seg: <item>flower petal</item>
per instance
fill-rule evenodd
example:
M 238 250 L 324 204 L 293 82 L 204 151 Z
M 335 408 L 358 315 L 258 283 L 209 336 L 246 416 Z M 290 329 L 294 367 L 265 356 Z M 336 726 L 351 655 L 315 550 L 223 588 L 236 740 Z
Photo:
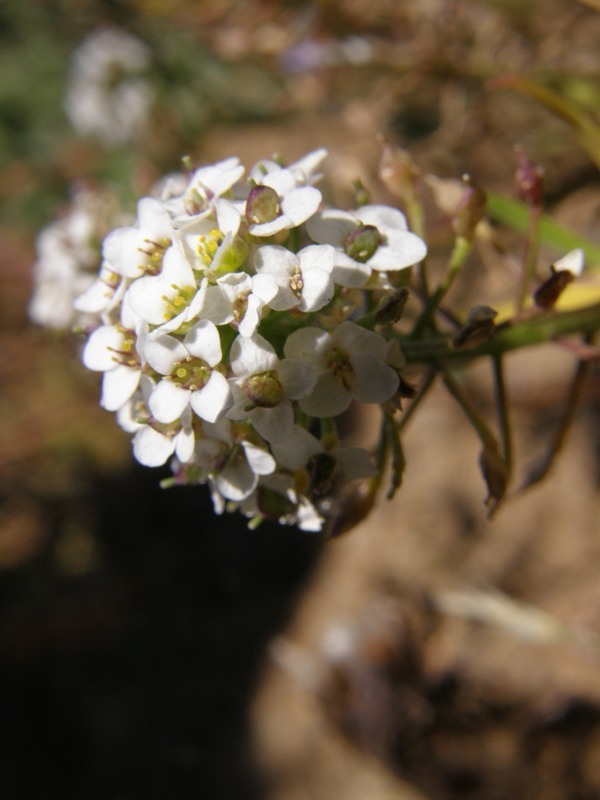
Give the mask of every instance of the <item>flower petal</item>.
M 159 422 L 168 424 L 180 418 L 189 403 L 190 397 L 190 391 L 175 384 L 168 380 L 163 379 L 157 384 L 148 401 L 148 406 L 154 418 Z
M 121 365 L 112 370 L 105 373 L 103 377 L 101 398 L 100 405 L 105 409 L 109 411 L 116 411 L 128 401 L 135 392 L 139 384 L 141 376 L 140 369 Z
M 174 444 L 173 440 L 155 430 L 149 426 L 145 426 L 135 434 L 133 441 L 133 452 L 136 460 L 144 466 L 155 467 L 163 465 L 174 452 Z
M 189 353 L 206 362 L 212 367 L 216 366 L 221 360 L 222 356 L 221 344 L 219 334 L 217 328 L 213 322 L 203 319 L 193 325 L 184 338 L 183 343 Z
M 233 399 L 231 389 L 227 380 L 222 374 L 214 370 L 207 384 L 200 390 L 192 392 L 190 400 L 190 404 L 193 410 L 199 417 L 208 422 L 213 423 L 222 417 L 232 405 Z

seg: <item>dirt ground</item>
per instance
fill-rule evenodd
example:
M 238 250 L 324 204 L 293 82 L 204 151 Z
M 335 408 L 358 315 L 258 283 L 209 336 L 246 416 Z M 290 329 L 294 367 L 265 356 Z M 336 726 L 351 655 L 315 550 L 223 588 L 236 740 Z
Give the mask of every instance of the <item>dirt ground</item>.
M 519 480 L 545 448 L 557 424 L 575 365 L 573 353 L 555 344 L 508 357 L 507 382 L 514 420 L 517 473 L 507 501 L 491 521 L 486 514 L 477 440 L 458 406 L 439 384 L 407 427 L 404 443 L 408 465 L 401 491 L 348 534 L 335 540 L 269 525 L 250 532 L 238 518 L 215 518 L 203 490 L 159 490 L 160 471 L 134 467 L 126 438 L 97 404 L 98 380 L 79 365 L 74 339 L 34 329 L 27 320 L 34 238 L 4 222 L 0 229 L 0 781 L 11 798 L 206 798 L 210 800 L 363 800 L 591 800 L 600 796 L 600 375 L 593 369 L 564 449 L 545 482 L 519 495 Z M 359 177 L 378 201 L 392 199 L 378 179 L 381 133 L 409 149 L 423 171 L 454 178 L 468 171 L 487 189 L 514 194 L 515 143 L 522 143 L 546 168 L 548 209 L 564 223 L 600 244 L 600 181 L 572 129 L 530 99 L 491 87 L 490 80 L 507 71 L 584 84 L 596 70 L 600 17 L 592 2 L 534 2 L 526 15 L 511 4 L 493 3 L 374 3 L 369 18 L 361 2 L 320 3 L 315 37 L 367 34 L 375 45 L 375 67 L 328 68 L 288 76 L 280 114 L 242 124 L 219 118 L 199 140 L 197 156 L 207 162 L 235 153 L 246 163 L 277 150 L 291 160 L 316 146 L 330 149 L 325 193 L 337 203 L 348 203 L 352 178 Z M 292 34 L 270 4 L 215 4 L 227 10 L 226 27 L 210 41 L 218 58 L 234 60 Z M 505 290 L 508 277 L 479 249 L 453 291 L 455 303 L 492 302 Z M 488 364 L 476 364 L 459 375 L 481 412 L 493 418 Z M 432 246 L 437 253 L 448 244 L 448 223 L 433 211 Z M 362 436 L 370 437 L 377 420 L 367 413 L 356 422 Z M 3 171 L 17 194 L 23 162 Z M 507 246 L 522 252 L 514 234 L 503 230 Z M 198 21 L 183 2 L 181 20 L 200 25 Z

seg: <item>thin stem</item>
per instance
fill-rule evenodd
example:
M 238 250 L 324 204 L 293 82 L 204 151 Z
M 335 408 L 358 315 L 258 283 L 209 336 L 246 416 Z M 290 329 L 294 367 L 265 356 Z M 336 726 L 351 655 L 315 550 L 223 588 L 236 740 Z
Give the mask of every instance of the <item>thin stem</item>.
M 575 417 L 576 411 L 583 392 L 586 380 L 592 365 L 591 360 L 579 360 L 570 387 L 569 392 L 562 417 L 558 426 L 554 433 L 553 439 L 546 454 L 536 466 L 531 469 L 520 491 L 527 489 L 543 480 L 553 465 L 557 456 L 562 448 Z M 591 337 L 587 337 L 587 343 L 591 342 Z
M 401 432 L 407 424 L 429 391 L 429 390 L 433 384 L 438 373 L 435 368 L 431 368 L 427 373 L 417 395 L 413 400 L 397 424 L 397 428 L 398 432 Z
M 472 242 L 465 237 L 459 236 L 456 240 L 445 274 L 437 288 L 428 298 L 424 309 L 417 321 L 412 335 L 416 339 L 420 337 L 425 329 L 431 325 L 433 314 L 456 278 L 465 262 L 472 248 Z
M 481 416 L 467 397 L 459 383 L 453 374 L 445 366 L 441 366 L 445 386 L 461 407 L 480 439 L 484 447 L 492 446 L 497 449 L 498 445 L 496 438 L 490 430 Z
M 509 406 L 504 377 L 503 362 L 501 356 L 494 356 L 492 360 L 494 373 L 494 381 L 495 395 L 502 441 L 502 449 L 506 468 L 507 480 L 512 473 L 513 459 L 512 434 L 510 422 Z
M 557 338 L 577 334 L 588 334 L 600 330 L 600 303 L 573 311 L 546 313 L 522 319 L 517 323 L 508 322 L 499 326 L 491 339 L 473 348 L 453 348 L 448 337 L 434 337 L 415 341 L 411 335 L 398 337 L 407 363 L 431 363 L 435 365 L 441 362 L 471 362 L 483 356 L 497 355 L 521 348 L 549 342 Z
M 540 224 L 542 216 L 542 210 L 541 206 L 532 206 L 529 210 L 529 224 L 526 238 L 525 249 L 525 262 L 516 303 L 516 309 L 517 313 L 521 312 L 525 305 L 526 301 L 531 289 L 532 280 L 535 274 L 538 256 L 540 233 Z

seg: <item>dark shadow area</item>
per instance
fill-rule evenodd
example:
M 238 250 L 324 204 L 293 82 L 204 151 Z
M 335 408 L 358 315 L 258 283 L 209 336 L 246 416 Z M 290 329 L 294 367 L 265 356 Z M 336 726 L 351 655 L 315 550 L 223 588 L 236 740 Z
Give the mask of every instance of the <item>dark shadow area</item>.
M 118 479 L 94 481 L 91 489 L 47 509 L 52 529 L 45 549 L 22 567 L 2 574 L 0 594 L 0 777 L 3 798 L 232 798 L 260 798 L 260 780 L 254 770 L 248 748 L 246 709 L 263 660 L 265 644 L 283 624 L 321 549 L 321 538 L 271 524 L 250 532 L 243 518 L 232 515 L 216 518 L 205 488 L 159 489 L 156 472 L 139 468 Z M 60 574 L 52 550 L 67 504 L 82 504 L 95 521 L 99 555 L 97 567 L 80 576 Z

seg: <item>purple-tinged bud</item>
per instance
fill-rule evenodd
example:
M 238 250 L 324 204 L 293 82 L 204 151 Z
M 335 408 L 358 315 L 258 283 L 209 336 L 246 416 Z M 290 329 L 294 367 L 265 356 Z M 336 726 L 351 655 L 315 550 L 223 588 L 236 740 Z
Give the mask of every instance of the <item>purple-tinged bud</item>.
M 347 238 L 345 244 L 345 253 L 350 257 L 357 261 L 364 263 L 368 261 L 375 253 L 382 242 L 382 237 L 377 228 L 372 225 L 359 225 L 359 227 L 350 233 Z
M 486 208 L 487 200 L 485 192 L 473 182 L 470 176 L 465 174 L 462 179 L 466 187 L 455 213 L 452 221 L 453 229 L 458 236 L 469 241 L 473 240 L 477 226 L 484 217 Z
M 257 185 L 252 188 L 247 197 L 245 213 L 247 219 L 250 224 L 259 224 L 269 222 L 278 217 L 280 213 L 280 198 L 276 191 L 270 187 L 265 185 Z
M 522 146 L 516 145 L 514 149 L 518 162 L 515 177 L 516 188 L 520 198 L 530 207 L 542 207 L 543 203 L 544 189 L 544 172 L 541 166 L 535 164 L 528 159 Z

